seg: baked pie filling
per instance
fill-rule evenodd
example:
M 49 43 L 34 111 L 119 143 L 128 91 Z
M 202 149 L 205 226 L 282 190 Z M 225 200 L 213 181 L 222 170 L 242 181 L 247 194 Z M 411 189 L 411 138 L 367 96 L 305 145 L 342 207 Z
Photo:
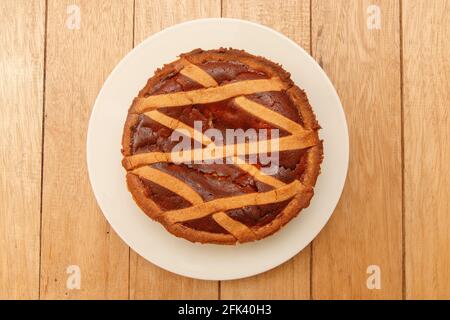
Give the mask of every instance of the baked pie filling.
M 180 59 L 159 69 L 134 100 L 130 108 L 123 135 L 123 165 L 127 171 L 127 182 L 134 199 L 147 215 L 163 224 L 169 232 L 194 242 L 228 244 L 257 240 L 274 233 L 298 214 L 301 209 L 309 205 L 322 159 L 322 143 L 317 135 L 319 127 L 305 94 L 292 81 L 289 74 L 279 66 L 261 57 L 256 57 L 245 52 L 232 49 L 224 49 L 205 51 L 199 49 L 181 55 Z M 186 154 L 189 160 L 182 163 L 172 160 L 171 153 L 179 142 L 171 138 L 175 130 L 192 133 L 190 142 L 193 150 L 202 152 L 207 144 L 219 144 L 207 134 L 212 128 L 226 137 L 230 129 L 245 131 L 249 129 L 267 133 L 266 139 L 277 139 L 277 148 L 269 151 L 277 152 L 278 168 L 268 176 L 262 170 L 269 165 L 256 158 L 258 163 L 248 163 L 251 148 L 244 148 L 243 154 L 225 153 L 229 161 L 215 161 L 193 162 L 192 153 Z M 238 140 L 220 142 L 226 146 L 238 144 Z M 275 129 L 279 136 L 271 136 Z M 204 139 L 197 142 L 195 136 Z

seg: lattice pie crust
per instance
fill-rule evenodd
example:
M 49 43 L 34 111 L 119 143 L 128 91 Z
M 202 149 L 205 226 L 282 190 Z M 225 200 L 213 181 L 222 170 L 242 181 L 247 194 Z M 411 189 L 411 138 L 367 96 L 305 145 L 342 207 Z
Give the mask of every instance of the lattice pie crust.
M 181 55 L 179 59 L 159 69 L 133 101 L 125 124 L 122 144 L 123 166 L 127 171 L 126 180 L 132 196 L 141 209 L 150 217 L 159 222 L 172 234 L 194 242 L 225 244 L 232 244 L 258 240 L 274 233 L 310 204 L 323 155 L 322 144 L 318 135 L 319 126 L 305 93 L 296 86 L 282 67 L 262 57 L 257 57 L 242 51 L 231 49 L 222 49 L 205 51 L 198 49 Z M 246 143 L 243 154 L 235 154 L 232 148 L 222 148 L 226 155 L 234 160 L 234 164 L 174 164 L 170 150 L 170 135 L 173 130 L 186 130 L 194 136 L 193 120 L 202 121 L 207 128 L 218 128 L 223 131 L 227 126 L 251 128 L 277 128 L 284 133 L 278 138 L 281 165 L 277 174 L 269 175 L 262 173 L 260 165 L 248 164 L 243 158 L 251 149 L 250 143 Z M 200 132 L 203 143 L 215 143 L 208 137 Z M 192 152 L 184 152 L 183 157 L 190 160 L 193 156 Z

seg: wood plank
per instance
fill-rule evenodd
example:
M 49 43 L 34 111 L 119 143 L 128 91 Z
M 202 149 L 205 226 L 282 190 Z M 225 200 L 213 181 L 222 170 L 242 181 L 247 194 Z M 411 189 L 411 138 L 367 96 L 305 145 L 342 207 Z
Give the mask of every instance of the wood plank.
M 39 256 L 41 173 L 43 86 L 45 21 L 45 1 L 26 2 L 10 0 L 0 1 L 0 29 L 4 31 L 0 33 L 0 103 L 1 110 L 0 131 L 0 232 L 0 299 L 37 299 L 39 295 Z
M 450 299 L 450 143 L 450 29 L 450 1 L 441 0 L 431 1 L 404 1 L 402 9 L 403 32 L 404 94 L 404 147 L 405 169 L 405 243 L 406 299 Z
M 310 295 L 310 245 L 294 258 L 279 267 L 260 275 L 240 280 L 221 282 L 221 298 L 226 299 L 309 299 Z M 252 21 L 263 24 L 283 33 L 298 43 L 306 50 L 310 51 L 310 0 L 291 0 L 279 2 L 274 1 L 254 0 L 237 1 L 231 0 L 223 0 L 223 17 L 238 18 Z
M 274 29 L 284 34 L 302 46 L 306 51 L 310 51 L 310 0 L 287 0 L 280 2 L 275 1 L 253 0 L 244 0 L 240 1 L 228 0 L 223 0 L 222 5 L 222 16 L 226 18 L 235 18 L 247 20 L 262 24 Z
M 399 5 L 397 1 L 382 0 L 346 1 L 322 1 L 312 0 L 312 50 L 314 58 L 321 64 L 331 79 L 339 94 L 346 113 L 350 135 L 350 163 L 346 186 L 337 208 L 327 226 L 315 240 L 313 247 L 312 293 L 314 299 L 330 298 L 373 299 L 377 298 L 392 299 L 402 298 L 402 186 L 401 141 L 400 48 Z M 379 266 L 381 273 L 381 289 L 369 289 L 367 285 L 367 268 L 372 265 Z M 377 10 L 368 10 L 369 5 L 376 5 L 381 11 L 381 29 L 368 29 L 367 19 Z
M 76 29 L 76 11 L 73 1 L 50 0 L 48 5 L 47 48 L 45 110 L 44 155 L 43 206 L 42 221 L 41 297 L 45 299 L 78 298 L 128 298 L 129 249 L 115 234 L 98 208 L 89 184 L 86 165 L 85 145 L 88 122 L 92 106 L 104 81 L 112 69 L 118 62 L 132 47 L 133 26 L 133 1 L 96 1 L 84 0 L 75 2 L 80 10 L 81 21 L 80 29 Z M 80 289 L 68 289 L 67 280 L 70 275 L 67 269 L 70 265 L 79 266 L 81 273 Z M 68 16 L 74 18 L 67 24 Z M 68 25 L 75 28 L 69 30 Z
M 214 281 L 204 281 L 196 280 L 176 275 L 155 266 L 141 257 L 133 251 L 131 251 L 130 268 L 130 299 L 216 299 L 218 296 L 218 283 Z M 220 17 L 220 0 L 185 0 L 181 1 L 171 0 L 136 0 L 135 7 L 135 45 L 139 44 L 150 35 L 174 24 L 193 19 L 211 17 Z

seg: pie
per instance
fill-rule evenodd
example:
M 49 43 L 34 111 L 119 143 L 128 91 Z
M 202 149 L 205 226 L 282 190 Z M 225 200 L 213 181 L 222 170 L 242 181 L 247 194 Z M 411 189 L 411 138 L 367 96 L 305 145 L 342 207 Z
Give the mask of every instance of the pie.
M 262 239 L 276 232 L 310 204 L 323 156 L 323 145 L 318 135 L 319 125 L 305 93 L 294 84 L 289 75 L 280 65 L 241 50 L 220 48 L 216 50 L 196 50 L 180 55 L 179 59 L 158 69 L 133 101 L 125 123 L 122 142 L 123 166 L 126 170 L 127 186 L 137 204 L 148 216 L 162 224 L 170 233 L 193 242 L 224 244 L 242 243 Z

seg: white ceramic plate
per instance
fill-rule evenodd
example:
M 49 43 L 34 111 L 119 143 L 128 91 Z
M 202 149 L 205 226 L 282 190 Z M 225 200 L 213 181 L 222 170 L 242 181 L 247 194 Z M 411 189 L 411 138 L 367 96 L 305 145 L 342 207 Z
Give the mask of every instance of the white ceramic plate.
M 130 247 L 147 260 L 171 272 L 194 278 L 210 280 L 224 280 L 248 277 L 271 269 L 290 259 L 310 243 L 325 225 L 334 210 L 342 191 L 347 173 L 349 148 L 347 125 L 339 98 L 332 84 L 320 66 L 298 45 L 283 35 L 269 28 L 242 20 L 217 18 L 196 20 L 170 27 L 152 36 L 139 45 L 122 59 L 105 82 L 98 96 L 90 118 L 87 140 L 87 158 L 90 180 L 97 200 L 106 218 L 117 233 Z M 324 142 L 324 160 L 311 205 L 276 234 L 257 242 L 234 246 L 207 245 L 195 244 L 171 235 L 163 227 L 146 216 L 136 205 L 126 187 L 124 170 L 121 165 L 121 136 L 128 109 L 133 99 L 158 67 L 175 60 L 178 54 L 197 48 L 212 49 L 221 47 L 231 47 L 244 50 L 282 64 L 285 69 L 290 72 L 295 83 L 305 89 L 322 128 L 320 135 Z

